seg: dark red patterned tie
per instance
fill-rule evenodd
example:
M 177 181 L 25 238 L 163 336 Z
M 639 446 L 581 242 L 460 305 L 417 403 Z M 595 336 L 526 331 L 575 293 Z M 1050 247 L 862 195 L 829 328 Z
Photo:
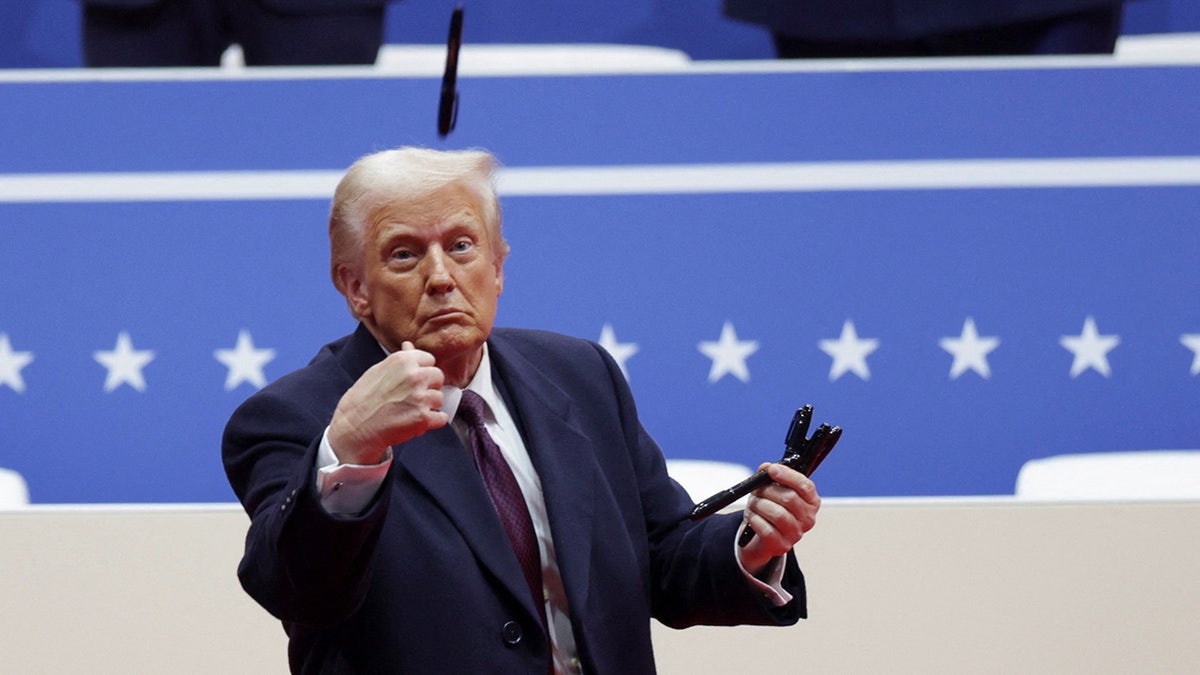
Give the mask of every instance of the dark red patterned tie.
M 490 495 L 493 504 L 507 533 L 525 576 L 536 607 L 544 625 L 546 621 L 542 585 L 541 564 L 536 536 L 526 502 L 512 471 L 494 440 L 487 431 L 484 422 L 485 402 L 476 392 L 464 389 L 457 415 L 467 424 L 468 439 L 475 457 L 475 461 Z

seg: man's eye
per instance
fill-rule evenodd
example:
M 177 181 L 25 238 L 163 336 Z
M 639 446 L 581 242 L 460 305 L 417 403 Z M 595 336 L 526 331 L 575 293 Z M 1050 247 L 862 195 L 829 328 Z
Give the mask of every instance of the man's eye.
M 407 261 L 414 258 L 412 251 L 404 249 L 397 249 L 392 251 L 391 256 L 392 259 L 400 261 Z
M 470 250 L 473 246 L 473 242 L 467 239 L 456 240 L 452 245 L 452 250 L 458 252 L 462 252 Z

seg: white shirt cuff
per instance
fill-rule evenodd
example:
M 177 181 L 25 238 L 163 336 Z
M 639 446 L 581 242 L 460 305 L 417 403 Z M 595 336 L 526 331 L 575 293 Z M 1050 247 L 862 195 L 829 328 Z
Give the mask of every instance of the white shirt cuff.
M 341 464 L 329 443 L 327 426 L 322 438 L 317 457 L 316 487 L 322 507 L 329 513 L 335 515 L 354 515 L 360 513 L 367 507 L 378 492 L 391 464 L 392 455 L 389 447 L 380 463 L 375 465 Z
M 785 570 L 786 556 L 778 556 L 770 561 L 765 571 L 765 579 L 760 579 L 749 573 L 742 564 L 741 557 L 738 553 L 737 540 L 746 526 L 744 522 L 737 532 L 734 542 L 734 551 L 736 559 L 744 577 L 755 587 L 772 601 L 775 606 L 781 607 L 787 605 L 794 597 L 781 586 Z

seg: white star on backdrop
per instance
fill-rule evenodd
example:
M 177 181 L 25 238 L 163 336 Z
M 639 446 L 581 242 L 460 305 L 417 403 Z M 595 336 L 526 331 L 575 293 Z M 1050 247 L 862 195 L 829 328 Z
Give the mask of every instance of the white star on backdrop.
M 1195 353 L 1193 361 L 1190 370 L 1190 375 L 1195 375 L 1200 374 L 1200 334 L 1185 334 L 1180 337 L 1180 342 Z
M 950 379 L 956 379 L 968 370 L 972 370 L 985 379 L 990 379 L 990 368 L 986 356 L 1000 345 L 1000 340 L 996 337 L 979 337 L 973 318 L 968 317 L 964 322 L 960 336 L 956 338 L 946 337 L 939 341 L 940 347 L 954 356 L 949 375 Z
M 35 358 L 31 352 L 19 352 L 13 351 L 8 335 L 0 332 L 0 386 L 6 385 L 18 393 L 22 393 L 25 389 L 24 381 L 21 375 L 21 370 Z
M 1111 371 L 1107 356 L 1108 352 L 1115 348 L 1121 342 L 1118 335 L 1100 335 L 1093 317 L 1087 316 L 1081 334 L 1077 336 L 1061 336 L 1060 343 L 1063 347 L 1075 354 L 1070 373 L 1073 379 L 1091 367 L 1105 377 L 1110 377 Z
M 864 381 L 870 379 L 870 372 L 865 358 L 879 347 L 879 339 L 860 339 L 857 334 L 856 329 L 852 321 L 847 319 L 844 323 L 840 336 L 837 340 L 819 340 L 819 348 L 834 359 L 828 376 L 831 381 L 835 381 L 848 371 L 855 373 Z
M 938 339 L 939 347 L 953 356 L 948 378 L 954 381 L 970 370 L 985 379 L 991 379 L 989 356 L 1002 342 L 996 336 L 980 336 L 973 317 L 966 317 L 958 337 L 949 336 Z M 228 369 L 224 390 L 232 391 L 245 382 L 259 389 L 267 385 L 264 367 L 277 357 L 276 349 L 256 348 L 250 331 L 241 329 L 234 348 L 213 350 L 213 357 Z M 712 360 L 707 380 L 713 384 L 729 374 L 746 384 L 751 380 L 747 360 L 761 347 L 758 341 L 739 339 L 732 322 L 725 321 L 718 340 L 697 343 L 698 350 Z M 94 359 L 108 370 L 103 390 L 110 393 L 125 384 L 140 392 L 146 391 L 143 368 L 157 357 L 155 351 L 134 349 L 129 332 L 120 331 L 113 351 L 94 351 Z M 1112 377 L 1108 354 L 1122 342 L 1118 335 L 1101 335 L 1093 316 L 1087 316 L 1079 335 L 1060 335 L 1059 344 L 1074 355 L 1069 377 L 1076 378 L 1091 368 L 1104 377 Z M 819 340 L 818 347 L 833 359 L 828 378 L 834 382 L 850 371 L 866 382 L 871 375 L 867 359 L 880 345 L 880 339 L 859 338 L 853 320 L 846 319 L 838 338 Z M 22 394 L 27 388 L 21 371 L 35 359 L 33 351 L 14 351 L 9 334 L 0 332 L 0 389 L 5 387 Z M 628 360 L 640 351 L 639 344 L 620 342 L 611 323 L 604 323 L 598 340 L 628 380 Z M 1189 374 L 1200 375 L 1200 333 L 1179 334 L 1179 342 L 1193 353 Z
M 249 331 L 244 329 L 239 332 L 235 348 L 214 350 L 214 357 L 229 369 L 225 383 L 225 391 L 231 391 L 243 382 L 247 382 L 260 389 L 266 385 L 266 378 L 263 372 L 263 367 L 276 357 L 276 352 L 272 349 L 256 349 Z
M 108 369 L 104 390 L 110 393 L 122 384 L 127 384 L 139 392 L 145 391 L 146 384 L 141 371 L 155 356 L 154 352 L 149 350 L 134 350 L 130 336 L 126 331 L 121 331 L 118 336 L 114 351 L 94 351 L 94 359 Z
M 742 382 L 748 382 L 751 377 L 745 360 L 759 349 L 758 341 L 739 341 L 732 323 L 726 321 L 723 326 L 719 340 L 715 342 L 702 342 L 698 344 L 698 350 L 713 360 L 707 380 L 711 383 L 718 381 L 726 374 L 731 374 Z
M 617 339 L 611 324 L 606 323 L 602 328 L 599 343 L 617 363 L 624 377 L 628 380 L 629 376 L 626 366 L 626 361 L 638 351 L 638 345 L 634 343 L 620 343 Z

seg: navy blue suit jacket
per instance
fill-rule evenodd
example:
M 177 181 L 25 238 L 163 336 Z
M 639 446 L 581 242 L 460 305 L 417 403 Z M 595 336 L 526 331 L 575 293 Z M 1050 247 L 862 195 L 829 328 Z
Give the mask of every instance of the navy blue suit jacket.
M 360 516 L 331 517 L 321 507 L 314 489 L 315 454 L 339 398 L 384 353 L 362 325 L 354 334 L 324 347 L 310 365 L 275 382 L 247 400 L 229 420 L 222 453 L 229 480 L 252 520 L 238 574 L 246 591 L 283 622 L 290 638 L 289 655 L 294 672 L 388 673 L 393 672 L 545 673 L 548 661 L 548 639 L 540 625 L 519 566 L 469 454 L 448 426 L 393 447 L 393 464 L 378 497 Z M 784 584 L 796 599 L 777 609 L 742 577 L 732 549 L 740 515 L 719 515 L 695 524 L 685 519 L 693 504 L 683 489 L 668 477 L 661 451 L 640 424 L 630 391 L 614 361 L 595 343 L 539 331 L 496 329 L 489 340 L 494 378 L 515 417 L 541 481 L 580 656 L 587 673 L 649 673 L 655 670 L 648 623 L 652 616 L 671 626 L 750 623 L 788 625 L 806 615 L 803 577 L 789 554 Z

